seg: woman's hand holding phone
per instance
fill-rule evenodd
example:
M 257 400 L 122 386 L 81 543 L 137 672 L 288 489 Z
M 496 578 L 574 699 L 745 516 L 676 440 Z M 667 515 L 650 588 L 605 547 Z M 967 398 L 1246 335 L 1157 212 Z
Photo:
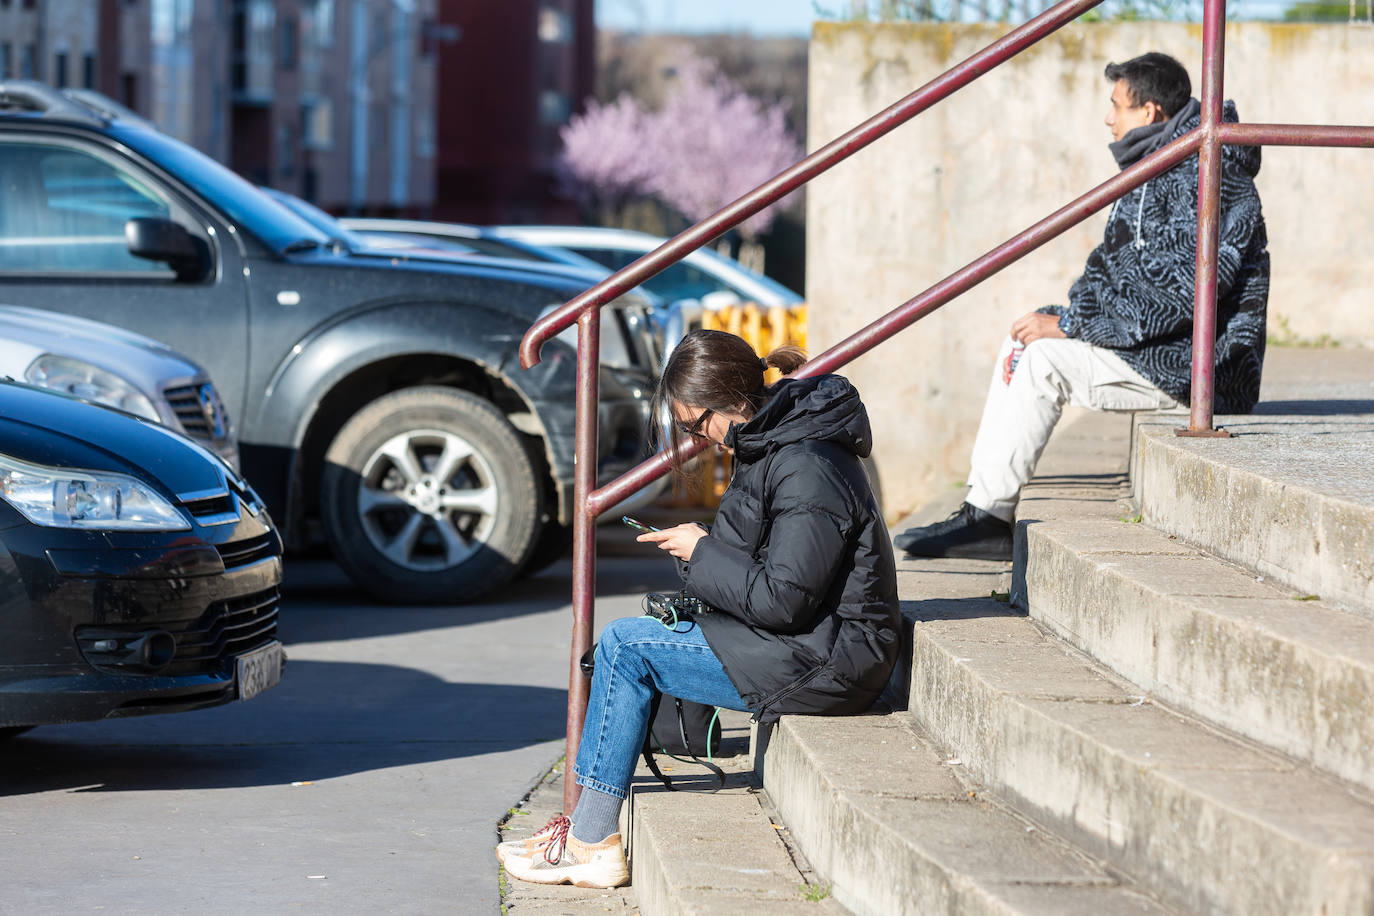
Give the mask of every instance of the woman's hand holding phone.
M 660 549 L 668 551 L 672 556 L 685 561 L 689 561 L 698 541 L 707 535 L 706 529 L 694 523 L 686 523 L 662 530 L 645 532 L 636 537 L 636 541 L 656 544 Z

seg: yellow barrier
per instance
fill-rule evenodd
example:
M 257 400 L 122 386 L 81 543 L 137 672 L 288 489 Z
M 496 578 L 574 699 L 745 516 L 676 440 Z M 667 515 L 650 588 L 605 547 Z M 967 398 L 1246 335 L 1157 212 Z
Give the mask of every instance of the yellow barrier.
M 750 303 L 703 312 L 700 325 L 704 329 L 728 331 L 748 341 L 761 358 L 780 346 L 793 345 L 806 349 L 807 309 L 805 305 L 763 307 Z M 671 492 L 661 501 L 674 507 L 716 507 L 729 481 L 731 456 L 717 449 L 711 449 L 694 459 L 687 469 L 688 480 L 675 476 Z M 771 384 L 781 376 L 777 369 L 769 369 L 765 380 Z

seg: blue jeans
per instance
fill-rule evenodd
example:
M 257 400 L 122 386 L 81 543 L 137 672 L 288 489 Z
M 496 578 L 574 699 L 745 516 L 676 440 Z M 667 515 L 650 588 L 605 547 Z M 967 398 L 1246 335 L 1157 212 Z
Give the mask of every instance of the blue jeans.
M 625 799 L 649 723 L 653 690 L 686 700 L 736 710 L 748 709 L 695 623 L 682 621 L 672 630 L 653 617 L 616 619 L 605 627 L 596 648 L 594 673 L 585 723 L 574 769 L 578 784 Z

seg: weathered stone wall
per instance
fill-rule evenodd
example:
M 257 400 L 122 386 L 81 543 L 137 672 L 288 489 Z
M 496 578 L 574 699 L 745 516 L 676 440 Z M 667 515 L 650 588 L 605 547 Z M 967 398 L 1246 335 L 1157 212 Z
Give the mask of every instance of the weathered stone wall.
M 1111 87 L 1101 75 L 1104 65 L 1159 49 L 1185 62 L 1197 86 L 1201 57 L 1201 27 L 1174 23 L 1070 25 L 813 182 L 807 198 L 809 335 L 813 354 L 831 345 L 1117 172 L 1106 145 L 1112 138 L 1103 123 Z M 995 351 L 1014 318 L 1043 304 L 1061 302 L 1105 224 L 1105 211 L 1023 259 L 845 370 L 865 395 L 875 426 L 875 456 L 886 512 L 892 520 L 963 479 Z M 1346 344 L 1374 345 L 1374 151 L 1266 148 L 1258 181 L 1268 225 L 1273 272 L 1270 306 L 1270 334 L 1312 340 L 1326 334 Z M 1246 121 L 1374 125 L 1374 29 L 1356 26 L 1236 23 L 1227 30 L 1226 91 Z M 809 149 L 819 147 L 994 40 L 1004 28 L 978 25 L 818 25 L 813 34 L 810 65 Z

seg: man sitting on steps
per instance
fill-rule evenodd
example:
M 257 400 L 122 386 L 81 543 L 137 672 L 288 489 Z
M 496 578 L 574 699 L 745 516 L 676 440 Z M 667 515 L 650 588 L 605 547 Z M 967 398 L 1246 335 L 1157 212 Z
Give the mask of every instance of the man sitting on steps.
M 1069 292 L 1069 307 L 1049 306 L 1016 319 L 998 355 L 972 453 L 967 500 L 947 521 L 907 530 L 895 538 L 895 545 L 912 556 L 1011 560 L 1012 523 L 1020 489 L 1029 479 L 1065 403 L 1102 410 L 1155 410 L 1189 402 L 1190 392 L 1199 159 L 1195 155 L 1115 202 L 1103 238 Z M 1259 147 L 1225 146 L 1223 155 L 1217 293 L 1214 406 L 1217 413 L 1247 413 L 1258 399 L 1265 340 L 1269 268 L 1265 227 L 1254 180 L 1260 165 Z M 1123 169 L 1200 125 L 1200 109 L 1184 67 L 1168 55 L 1152 52 L 1104 70 L 1113 87 L 1106 122 L 1114 139 L 1109 148 Z M 1225 121 L 1239 120 L 1233 102 L 1224 107 Z

